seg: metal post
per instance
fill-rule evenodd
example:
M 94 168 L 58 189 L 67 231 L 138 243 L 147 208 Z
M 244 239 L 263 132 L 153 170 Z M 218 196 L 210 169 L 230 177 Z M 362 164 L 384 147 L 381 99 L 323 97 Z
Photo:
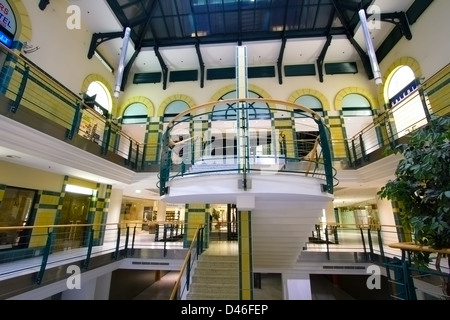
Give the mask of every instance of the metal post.
M 52 238 L 53 232 L 48 232 L 47 240 L 46 245 L 43 252 L 43 257 L 40 270 L 37 276 L 36 281 L 37 284 L 41 284 L 46 268 L 49 254 L 50 254 L 50 251 L 52 242 Z

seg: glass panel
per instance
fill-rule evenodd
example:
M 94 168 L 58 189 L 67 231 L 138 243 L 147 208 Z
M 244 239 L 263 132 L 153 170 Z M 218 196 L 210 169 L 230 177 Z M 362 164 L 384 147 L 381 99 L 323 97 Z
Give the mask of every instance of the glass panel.
M 91 97 L 96 96 L 95 99 L 95 103 L 106 109 L 109 113 L 111 110 L 111 105 L 110 101 L 111 101 L 110 97 L 107 91 L 103 85 L 99 82 L 92 82 L 89 86 L 86 94 Z
M 34 217 L 31 216 L 31 211 L 33 207 L 36 191 L 11 187 L 6 187 L 5 192 L 0 204 L 0 227 L 6 227 L 19 226 L 32 225 Z M 29 242 L 29 230 L 16 230 L 4 231 L 0 232 L 0 249 L 6 249 L 15 247 L 19 245 L 23 245 Z
M 415 79 L 414 73 L 413 73 L 412 69 L 408 66 L 402 66 L 395 72 L 391 79 L 389 83 L 388 92 L 388 98 L 390 99 L 393 97 L 409 84 L 411 82 Z

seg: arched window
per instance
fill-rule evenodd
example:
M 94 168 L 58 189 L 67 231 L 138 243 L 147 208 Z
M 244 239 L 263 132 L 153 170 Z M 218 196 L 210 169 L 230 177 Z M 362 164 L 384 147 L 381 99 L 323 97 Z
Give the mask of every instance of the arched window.
M 169 122 L 181 112 L 189 110 L 189 105 L 184 101 L 180 100 L 176 100 L 171 102 L 166 106 L 164 114 L 164 130 L 166 129 Z M 185 137 L 189 137 L 189 122 L 190 114 L 188 113 L 182 117 L 177 121 L 179 121 L 171 132 L 172 139 L 176 142 L 181 136 Z
M 104 84 L 98 81 L 94 81 L 90 83 L 86 92 L 83 96 L 84 104 L 93 109 L 84 110 L 81 121 L 79 130 L 79 134 L 85 138 L 100 144 L 103 140 L 103 136 L 105 129 L 105 121 L 100 118 L 101 117 L 94 116 L 94 112 L 100 114 L 103 118 L 107 119 L 110 117 L 112 106 L 112 101 L 109 92 Z
M 94 81 L 89 84 L 86 94 L 84 98 L 85 99 L 85 103 L 94 108 L 100 113 L 102 113 L 106 117 L 111 113 L 112 103 L 111 96 L 108 91 L 104 84 L 98 81 Z
M 305 116 L 303 111 L 299 109 L 295 109 L 296 112 L 294 113 L 295 119 L 295 132 L 306 132 L 307 135 L 312 135 L 316 136 L 317 134 L 316 130 L 317 126 L 313 118 Z M 323 116 L 323 106 L 320 100 L 316 97 L 312 95 L 302 95 L 296 99 L 294 103 L 308 108 L 317 113 L 321 116 Z M 303 133 L 297 133 L 298 139 L 303 139 Z
M 142 123 L 146 123 L 147 117 L 147 107 L 142 103 L 140 103 L 136 102 L 138 103 L 133 103 L 129 105 L 126 109 L 123 114 L 122 120 L 122 124 L 131 124 Z
M 296 99 L 295 103 L 309 108 L 322 116 L 323 116 L 323 106 L 321 102 L 317 97 L 310 95 L 302 95 Z
M 395 123 L 396 134 L 394 138 L 399 138 L 420 127 L 427 123 L 426 113 L 430 107 L 428 101 L 423 102 L 418 89 L 419 87 L 419 81 L 415 77 L 413 70 L 408 66 L 401 66 L 395 70 L 387 86 L 388 96 L 392 113 Z
M 136 102 L 129 105 L 125 110 L 122 117 L 122 131 L 135 140 L 139 143 L 144 143 L 145 139 L 146 130 L 147 114 L 147 108 L 144 104 L 139 102 Z
M 352 138 L 356 135 L 362 130 L 366 127 L 373 122 L 372 113 L 372 109 L 369 100 L 361 94 L 352 93 L 345 96 L 342 101 L 342 112 L 344 117 L 344 121 L 347 138 Z
M 349 150 L 352 150 L 351 154 L 357 153 L 358 158 L 363 155 L 363 151 L 368 154 L 379 148 L 378 139 L 374 126 L 370 125 L 373 123 L 373 115 L 372 107 L 369 100 L 363 95 L 356 93 L 351 93 L 343 97 L 342 104 L 342 113 L 344 118 L 343 123 Z
M 213 112 L 212 121 L 223 120 L 236 120 L 236 104 L 234 103 L 224 105 L 218 105 L 213 108 Z M 249 120 L 262 119 L 270 119 L 270 111 L 268 105 L 264 102 L 252 102 L 248 104 L 249 110 Z M 231 91 L 221 97 L 219 100 L 234 99 L 236 98 L 236 91 Z M 263 98 L 255 92 L 250 91 L 249 90 L 248 95 L 249 98 Z
M 164 122 L 167 123 L 169 122 L 176 116 L 180 113 L 189 109 L 189 105 L 184 101 L 180 100 L 176 100 L 171 102 L 166 106 L 164 114 Z M 186 114 L 183 118 L 184 119 L 188 118 L 190 114 Z
M 235 135 L 235 127 L 239 109 L 235 102 L 225 104 L 223 103 L 214 106 L 213 111 L 209 138 L 206 134 L 206 140 L 215 140 L 214 144 L 218 154 L 226 154 L 229 156 L 236 156 L 238 141 Z M 267 103 L 263 101 L 248 102 L 247 106 L 248 110 L 248 138 L 251 146 L 250 151 L 250 155 L 262 155 L 266 153 L 270 144 L 271 126 L 271 118 L 270 109 Z M 235 99 L 237 96 L 235 89 L 223 95 L 219 100 Z M 249 91 L 248 98 L 263 98 L 257 92 Z
M 409 87 L 415 82 L 415 78 L 414 73 L 409 66 L 402 66 L 396 70 L 391 79 L 388 86 L 388 97 L 390 101 L 396 103 L 396 100 L 401 100 L 400 95 L 405 95 L 401 92 L 407 92 Z

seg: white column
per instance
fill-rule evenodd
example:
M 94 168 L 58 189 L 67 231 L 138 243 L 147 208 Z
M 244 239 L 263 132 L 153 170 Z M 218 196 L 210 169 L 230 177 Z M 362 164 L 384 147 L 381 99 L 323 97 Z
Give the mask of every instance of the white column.
M 104 240 L 106 242 L 116 241 L 117 237 L 117 225 L 113 225 L 119 223 L 123 191 L 122 189 L 114 189 L 114 187 L 111 191 L 110 200 L 109 204 L 107 217 L 106 222 L 108 224 L 106 228 Z
M 97 278 L 96 283 L 95 294 L 94 299 L 97 300 L 109 300 L 110 287 L 112 274 L 111 272 Z
M 166 216 L 166 203 L 162 201 L 158 201 L 157 208 L 157 221 L 164 221 Z
M 107 223 L 118 223 L 120 220 L 120 214 L 122 201 L 123 191 L 122 189 L 114 189 L 114 187 L 111 191 L 109 206 L 108 210 Z
M 286 282 L 287 296 L 287 300 L 312 300 L 311 286 L 309 277 L 308 275 L 303 278 L 289 279 L 288 278 Z

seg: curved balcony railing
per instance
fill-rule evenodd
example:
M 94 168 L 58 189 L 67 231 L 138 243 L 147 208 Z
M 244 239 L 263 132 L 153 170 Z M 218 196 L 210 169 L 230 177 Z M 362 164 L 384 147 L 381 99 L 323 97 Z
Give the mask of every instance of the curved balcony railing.
M 306 107 L 280 100 L 247 98 L 249 99 L 231 99 L 199 105 L 177 115 L 169 124 L 163 136 L 163 146 L 160 164 L 160 195 L 166 194 L 166 186 L 170 180 L 191 175 L 208 174 L 233 173 L 242 175 L 244 182 L 248 173 L 262 172 L 266 174 L 295 174 L 322 179 L 325 190 L 332 194 L 336 181 L 332 161 L 329 131 L 318 114 Z M 224 118 L 223 113 L 230 105 L 234 105 L 232 117 Z M 270 106 L 270 117 L 266 108 L 254 107 L 256 103 Z
M 13 113 L 15 120 L 70 143 L 77 138 L 85 139 L 98 148 L 95 152 L 101 156 L 112 153 L 118 156 L 118 163 L 139 171 L 156 170 L 148 164 L 156 164 L 160 150 L 159 143 L 154 142 L 160 138 L 140 143 L 122 131 L 121 125 L 102 107 L 89 101 L 89 97 L 84 94 L 74 93 L 54 79 L 22 55 L 0 44 L 0 95 L 7 106 L 4 110 L 0 110 L 3 114 Z M 450 68 L 448 65 L 421 84 L 417 80 L 408 88 L 408 94 L 397 99 L 396 104 L 381 114 L 374 117 L 374 122 L 350 138 L 341 139 L 334 137 L 328 141 L 334 150 L 343 150 L 344 153 L 330 154 L 334 160 L 343 161 L 351 168 L 356 168 L 385 156 L 384 149 L 395 146 L 407 133 L 415 130 L 428 122 L 430 116 L 434 114 L 441 115 L 447 114 L 450 110 L 446 100 L 445 85 L 448 81 Z M 275 109 L 280 113 L 299 106 L 285 102 L 273 102 Z M 275 126 L 275 131 L 291 130 L 292 123 Z M 238 162 L 243 163 L 247 157 L 250 162 L 251 152 L 246 155 L 239 154 Z M 34 117 L 38 116 L 40 120 L 30 122 L 29 117 L 20 117 L 31 112 Z M 294 138 L 290 139 L 286 135 L 286 148 L 290 148 L 289 144 L 294 144 Z M 202 105 L 206 107 L 222 104 L 222 101 Z M 269 154 L 272 162 L 279 155 Z M 253 101 L 273 103 L 267 100 L 258 99 Z M 204 111 L 196 110 L 196 117 Z M 328 180 L 328 189 L 333 184 Z M 287 154 L 288 159 L 296 156 Z M 224 118 L 219 113 L 217 119 Z M 183 122 L 179 117 L 177 122 Z M 194 133 L 190 132 L 187 137 Z

